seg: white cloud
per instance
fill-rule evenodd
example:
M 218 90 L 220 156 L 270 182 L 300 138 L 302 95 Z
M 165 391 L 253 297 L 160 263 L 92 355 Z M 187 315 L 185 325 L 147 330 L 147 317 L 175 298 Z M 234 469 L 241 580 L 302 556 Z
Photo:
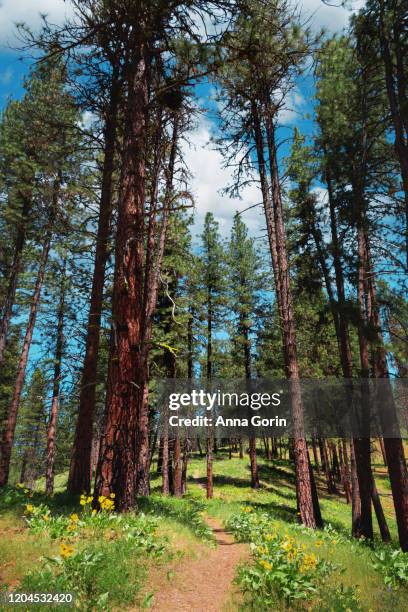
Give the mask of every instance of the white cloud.
M 3 85 L 8 85 L 11 81 L 13 77 L 13 70 L 10 68 L 6 69 L 0 73 L 0 84 Z
M 41 14 L 46 14 L 50 22 L 56 24 L 61 24 L 64 20 L 65 16 L 69 15 L 72 10 L 69 3 L 65 3 L 64 0 L 0 0 L 0 37 L 3 47 L 16 44 L 16 33 L 15 24 L 19 22 L 23 22 L 35 30 L 41 25 Z
M 316 30 L 323 27 L 332 32 L 339 31 L 347 26 L 351 11 L 342 6 L 329 6 L 321 0 L 301 0 L 300 5 L 303 20 L 309 18 L 310 20 L 309 24 Z M 355 0 L 352 4 L 352 10 L 356 11 L 365 4 L 365 0 Z M 337 3 L 340 5 L 340 0 Z
M 295 123 L 301 118 L 302 112 L 302 108 L 305 106 L 306 102 L 304 98 L 300 93 L 295 90 L 290 91 L 285 100 L 284 104 L 278 114 L 278 123 L 281 125 L 290 125 Z
M 224 237 L 228 235 L 232 222 L 232 218 L 237 210 L 241 211 L 261 201 L 261 192 L 256 184 L 250 185 L 244 188 L 241 193 L 241 199 L 229 197 L 220 191 L 232 182 L 233 168 L 223 168 L 223 160 L 221 154 L 209 143 L 214 126 L 208 119 L 203 117 L 196 129 L 190 135 L 190 146 L 186 143 L 184 147 L 185 163 L 192 174 L 191 187 L 195 202 L 195 233 L 200 233 L 206 212 L 212 212 L 220 225 L 220 230 Z M 243 219 L 253 235 L 259 233 L 263 225 L 262 210 L 259 206 L 243 213 Z

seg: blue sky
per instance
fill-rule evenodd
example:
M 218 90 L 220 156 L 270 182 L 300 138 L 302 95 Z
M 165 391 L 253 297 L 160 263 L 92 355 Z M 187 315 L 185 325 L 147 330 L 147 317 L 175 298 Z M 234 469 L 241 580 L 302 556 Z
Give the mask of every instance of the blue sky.
M 220 223 L 221 231 L 227 235 L 235 210 L 243 210 L 260 200 L 258 189 L 254 184 L 243 190 L 240 201 L 221 194 L 220 190 L 229 183 L 231 178 L 231 169 L 223 169 L 220 155 L 208 145 L 209 138 L 217 131 L 217 123 L 212 112 L 201 114 L 196 127 L 190 135 L 190 146 L 186 144 L 184 151 L 187 164 L 193 176 L 191 186 L 196 204 L 196 231 L 200 230 L 203 218 L 207 211 L 212 211 Z M 30 58 L 20 59 L 22 54 L 16 48 L 19 44 L 15 32 L 15 23 L 23 21 L 36 30 L 41 24 L 41 14 L 46 14 L 51 22 L 60 24 L 70 13 L 70 4 L 61 0 L 0 0 L 0 107 L 4 106 L 9 98 L 19 98 L 22 93 L 22 82 L 30 63 Z M 313 85 L 310 77 L 302 77 L 297 87 L 288 98 L 287 105 L 281 116 L 281 135 L 287 137 L 296 125 L 305 133 L 311 133 L 312 123 L 305 117 L 312 112 Z M 302 0 L 299 5 L 304 19 L 309 19 L 312 26 L 317 30 L 323 27 L 332 32 L 341 30 L 347 23 L 350 13 L 343 8 L 329 7 L 320 0 Z M 254 236 L 262 232 L 263 221 L 260 209 L 253 209 L 245 213 L 245 220 Z M 204 107 L 211 108 L 211 87 L 203 85 L 197 90 Z M 285 155 L 285 146 L 281 153 Z

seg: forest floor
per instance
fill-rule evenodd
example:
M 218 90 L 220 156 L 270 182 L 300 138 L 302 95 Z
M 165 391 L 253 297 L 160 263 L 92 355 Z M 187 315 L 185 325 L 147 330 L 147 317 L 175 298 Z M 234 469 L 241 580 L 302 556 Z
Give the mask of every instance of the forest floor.
M 266 461 L 259 452 L 260 490 L 250 489 L 248 458 L 240 459 L 221 450 L 217 453 L 214 463 L 214 499 L 205 499 L 206 459 L 194 455 L 189 464 L 188 493 L 183 499 L 165 498 L 160 493 L 161 478 L 152 470 L 152 497 L 139 500 L 139 513 L 121 516 L 108 512 L 93 516 L 88 500 L 82 505 L 65 493 L 66 474 L 57 476 L 55 496 L 49 500 L 40 490 L 33 493 L 11 487 L 0 496 L 0 590 L 24 592 L 74 592 L 79 608 L 85 610 L 151 610 L 167 612 L 178 610 L 229 612 L 233 610 L 330 610 L 334 612 L 405 611 L 408 598 L 408 555 L 397 554 L 396 529 L 388 478 L 378 456 L 373 457 L 376 480 L 393 539 L 391 547 L 384 547 L 379 541 L 377 527 L 375 545 L 357 542 L 350 537 L 351 509 L 341 494 L 328 496 L 323 476 L 316 474 L 325 529 L 314 532 L 301 527 L 298 522 L 293 470 L 288 459 Z M 281 554 L 287 544 L 311 561 L 313 571 L 308 574 L 293 573 L 296 564 L 279 566 L 276 577 L 268 554 Z M 289 581 L 296 592 L 285 596 L 281 588 L 283 566 L 290 569 Z M 311 589 L 307 597 L 297 599 L 304 589 Z M 36 610 L 49 610 L 49 606 L 32 606 Z M 265 531 L 265 520 L 267 528 L 266 540 L 258 540 Z
M 176 563 L 171 571 L 171 579 L 165 582 L 159 581 L 155 584 L 154 599 L 152 610 L 159 612 L 193 611 L 198 612 L 225 612 L 236 609 L 240 598 L 236 587 L 233 583 L 238 564 L 249 560 L 249 549 L 247 545 L 235 541 L 234 536 L 226 531 L 221 522 L 213 518 L 205 518 L 214 534 L 215 545 L 209 549 L 202 545 L 196 548 L 194 559 L 186 558 Z M 154 584 L 150 578 L 150 587 Z

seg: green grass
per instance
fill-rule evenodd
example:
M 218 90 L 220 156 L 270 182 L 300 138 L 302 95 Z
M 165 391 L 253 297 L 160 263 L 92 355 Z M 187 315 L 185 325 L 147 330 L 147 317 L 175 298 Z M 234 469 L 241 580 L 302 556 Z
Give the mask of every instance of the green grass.
M 336 564 L 340 568 L 327 579 L 326 588 L 332 593 L 341 583 L 345 588 L 357 585 L 362 609 L 376 611 L 391 610 L 397 612 L 407 609 L 408 590 L 385 587 L 383 574 L 372 567 L 373 547 L 355 542 L 350 536 L 351 520 L 351 508 L 342 495 L 329 496 L 322 476 L 316 475 L 323 517 L 337 532 L 329 540 L 322 538 L 325 543 L 316 550 L 316 541 L 321 537 L 319 533 L 299 528 L 297 512 L 294 476 L 290 462 L 285 460 L 266 461 L 260 449 L 258 458 L 261 487 L 256 492 L 249 487 L 250 474 L 247 456 L 241 460 L 236 454 L 230 460 L 227 453 L 220 449 L 214 460 L 214 498 L 207 501 L 205 492 L 206 460 L 195 455 L 190 459 L 187 494 L 183 499 L 165 498 L 160 494 L 161 478 L 152 470 L 152 497 L 139 500 L 139 511 L 158 520 L 155 538 L 165 543 L 165 552 L 160 557 L 150 556 L 141 548 L 133 545 L 113 529 L 83 531 L 83 537 L 74 538 L 71 543 L 78 553 L 85 551 L 96 555 L 99 561 L 88 570 L 89 605 L 106 592 L 109 593 L 109 605 L 122 609 L 142 607 L 144 597 L 149 595 L 149 574 L 152 567 L 166 575 L 166 566 L 183 554 L 194 561 L 196 547 L 211 543 L 212 539 L 203 517 L 205 513 L 226 522 L 230 517 L 242 512 L 242 506 L 250 506 L 254 512 L 268 513 L 279 532 L 293 536 L 299 544 Z M 0 572 L 3 588 L 18 589 L 21 585 L 37 590 L 53 582 L 42 558 L 58 556 L 60 539 L 51 539 L 46 530 L 39 536 L 28 529 L 24 517 L 22 500 L 18 496 L 2 509 L 0 500 L 0 534 L 2 541 Z M 59 474 L 56 479 L 55 495 L 50 499 L 41 492 L 44 482 L 38 481 L 36 491 L 28 501 L 35 506 L 46 502 L 52 514 L 67 516 L 79 510 L 78 499 L 65 493 L 67 474 Z M 376 480 L 393 539 L 393 546 L 397 547 L 395 522 L 387 474 L 377 454 L 374 464 Z M 298 604 L 288 609 L 304 609 L 323 610 L 317 600 L 305 606 Z M 275 609 L 287 610 L 286 604 L 282 601 Z M 329 607 L 337 612 L 344 609 L 339 607 Z M 378 531 L 376 526 L 376 546 L 378 546 Z M 250 601 L 246 601 L 246 609 L 250 609 Z M 96 607 L 104 610 L 103 603 Z

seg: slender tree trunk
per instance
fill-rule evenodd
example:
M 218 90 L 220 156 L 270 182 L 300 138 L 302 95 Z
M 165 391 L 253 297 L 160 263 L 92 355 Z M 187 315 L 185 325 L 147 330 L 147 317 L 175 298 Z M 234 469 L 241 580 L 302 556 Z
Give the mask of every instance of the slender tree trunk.
M 164 410 L 163 419 L 162 449 L 162 459 L 161 463 L 162 481 L 162 494 L 166 496 L 170 494 L 169 477 L 169 434 L 168 411 L 168 406 L 166 406 Z
M 397 51 L 397 71 L 394 70 L 394 63 L 390 46 L 390 41 L 386 29 L 384 14 L 384 4 L 383 0 L 380 4 L 380 22 L 379 33 L 382 59 L 384 64 L 386 89 L 392 118 L 395 136 L 394 144 L 396 153 L 400 166 L 405 206 L 405 212 L 406 266 L 408 270 L 408 144 L 407 140 L 408 136 L 407 127 L 406 123 L 404 128 L 404 124 L 405 120 L 403 106 L 406 112 L 406 100 L 402 99 L 402 107 L 399 103 L 398 90 L 402 91 L 401 85 L 402 85 L 401 79 L 405 80 L 403 62 L 399 48 Z
M 180 438 L 178 434 L 177 434 L 174 441 L 174 452 L 173 459 L 174 469 L 173 475 L 174 485 L 174 497 L 182 497 L 182 466 L 181 447 Z
M 191 449 L 191 445 L 190 441 L 187 437 L 185 440 L 182 464 L 182 483 L 181 490 L 183 496 L 187 491 L 187 474 L 189 454 Z
M 22 391 L 24 384 L 27 364 L 39 305 L 41 293 L 50 247 L 52 230 L 51 229 L 52 223 L 49 223 L 49 227 L 46 232 L 45 240 L 43 244 L 41 257 L 34 292 L 32 297 L 29 317 L 19 361 L 17 375 L 15 383 L 14 390 L 8 413 L 5 429 L 2 437 L 0 459 L 0 486 L 6 485 L 8 481 L 10 462 L 15 430 Z
M 381 537 L 383 542 L 389 543 L 391 541 L 391 537 L 385 516 L 383 510 L 381 502 L 375 482 L 373 475 L 372 476 L 372 485 L 371 483 L 372 500 L 376 515 L 380 531 Z
M 350 460 L 351 470 L 352 504 L 352 536 L 357 537 L 360 532 L 361 512 L 361 502 L 359 490 L 359 485 L 357 473 L 355 453 L 353 441 L 350 441 Z
M 358 253 L 359 257 L 358 280 L 358 299 L 360 311 L 361 321 L 359 325 L 359 334 L 360 356 L 362 375 L 363 394 L 361 407 L 362 411 L 362 425 L 365 430 L 370 427 L 369 418 L 369 397 L 370 391 L 368 383 L 369 369 L 369 355 L 368 346 L 363 327 L 363 322 L 366 321 L 365 295 L 366 273 L 366 258 L 364 242 L 364 234 L 362 228 L 358 228 Z M 371 486 L 372 482 L 371 471 L 371 452 L 370 437 L 353 439 L 359 484 L 359 489 L 361 501 L 361 510 L 360 531 L 355 535 L 358 537 L 362 535 L 369 539 L 373 539 L 373 531 L 371 507 Z
M 382 431 L 392 431 L 393 437 L 384 437 L 384 446 L 391 486 L 399 536 L 399 542 L 402 550 L 408 553 L 408 474 L 402 439 L 392 389 L 390 385 L 386 351 L 382 334 L 380 317 L 378 309 L 374 272 L 372 266 L 369 246 L 367 241 L 366 249 L 368 280 L 371 310 L 370 315 L 371 324 L 376 331 L 376 341 L 374 361 L 375 365 L 375 374 L 378 381 L 377 390 L 378 403 L 380 408 L 379 413 Z
M 115 66 L 113 73 L 110 94 L 110 101 L 105 124 L 105 140 L 100 203 L 93 277 L 87 328 L 85 354 L 81 382 L 78 417 L 76 425 L 74 441 L 68 481 L 68 491 L 73 494 L 90 491 L 90 458 L 91 454 L 96 395 L 96 387 L 100 338 L 100 330 L 106 262 L 108 255 L 108 246 L 112 208 L 112 186 L 113 180 L 118 108 L 120 95 L 120 87 L 117 74 L 118 70 Z
M 370 441 L 354 438 L 351 444 L 351 473 L 352 495 L 352 534 L 356 537 L 363 535 L 369 537 L 372 532 L 371 499 L 369 474 L 371 470 L 370 451 Z M 333 259 L 339 308 L 339 316 L 338 325 L 340 356 L 343 375 L 349 385 L 350 401 L 352 401 L 352 387 L 353 367 L 350 346 L 348 325 L 345 315 L 345 298 L 344 279 L 340 253 L 341 249 L 338 236 L 335 203 L 330 172 L 326 168 L 326 180 L 328 188 L 331 232 L 333 249 Z
M 173 186 L 179 134 L 179 127 L 180 117 L 176 114 L 173 119 L 173 131 L 168 166 L 166 170 L 166 183 L 161 218 L 161 225 L 158 234 L 157 247 L 155 260 L 152 254 L 154 247 L 154 237 L 156 233 L 156 215 L 157 197 L 153 199 L 153 209 L 150 213 L 145 268 L 142 325 L 141 349 L 136 356 L 136 366 L 144 372 L 143 383 L 139 388 L 138 421 L 136 444 L 136 489 L 138 495 L 148 496 L 150 492 L 149 451 L 149 437 L 148 374 L 148 359 L 151 341 L 153 317 L 156 308 L 161 270 L 164 255 L 167 232 L 173 198 Z
M 290 280 L 287 261 L 285 232 L 282 213 L 282 206 L 274 140 L 274 130 L 268 108 L 265 114 L 267 137 L 267 144 L 269 153 L 273 208 L 270 201 L 264 155 L 264 144 L 260 119 L 257 105 L 254 101 L 252 106 L 255 140 L 268 235 L 275 281 L 278 308 L 282 325 L 283 347 L 287 375 L 292 384 L 291 395 L 292 416 L 295 434 L 294 449 L 297 493 L 300 513 L 302 521 L 306 526 L 317 527 L 317 520 L 313 503 L 312 494 L 311 474 L 309 469 L 306 439 L 304 433 L 303 410 L 300 388 L 298 381 L 299 377 L 296 348 L 296 341 L 290 285 Z
M 57 319 L 57 334 L 54 364 L 53 389 L 49 423 L 47 431 L 47 449 L 46 472 L 46 494 L 51 495 L 54 489 L 55 444 L 59 404 L 60 387 L 64 337 L 65 291 L 66 293 L 66 257 L 62 265 L 60 294 Z
M 251 478 L 251 487 L 254 489 L 259 489 L 260 484 L 259 481 L 259 477 L 257 465 L 256 450 L 256 440 L 255 436 L 249 436 L 249 454 L 250 458 Z
M 244 359 L 245 377 L 248 382 L 251 378 L 251 343 L 249 333 L 249 329 L 243 318 L 241 318 L 240 325 L 244 339 L 244 346 L 243 350 L 244 354 Z M 256 438 L 252 434 L 249 438 L 249 454 L 250 460 L 251 482 L 251 487 L 258 490 L 260 485 L 257 462 L 256 443 Z M 243 286 L 244 284 L 244 279 L 240 279 Z
M 27 219 L 31 205 L 31 193 L 29 197 L 23 195 L 23 204 L 21 218 L 17 225 L 17 233 L 14 251 L 13 259 L 5 301 L 2 307 L 3 313 L 0 324 L 0 369 L 4 362 L 8 331 L 14 305 L 18 279 L 21 269 L 21 264 L 23 249 L 25 244 Z
M 207 474 L 206 495 L 209 500 L 213 497 L 213 458 L 214 438 L 214 434 L 212 426 L 207 427 Z M 208 292 L 208 301 L 207 324 L 207 380 L 211 381 L 212 375 L 212 319 L 213 315 L 212 308 L 212 299 L 211 290 L 209 287 Z

